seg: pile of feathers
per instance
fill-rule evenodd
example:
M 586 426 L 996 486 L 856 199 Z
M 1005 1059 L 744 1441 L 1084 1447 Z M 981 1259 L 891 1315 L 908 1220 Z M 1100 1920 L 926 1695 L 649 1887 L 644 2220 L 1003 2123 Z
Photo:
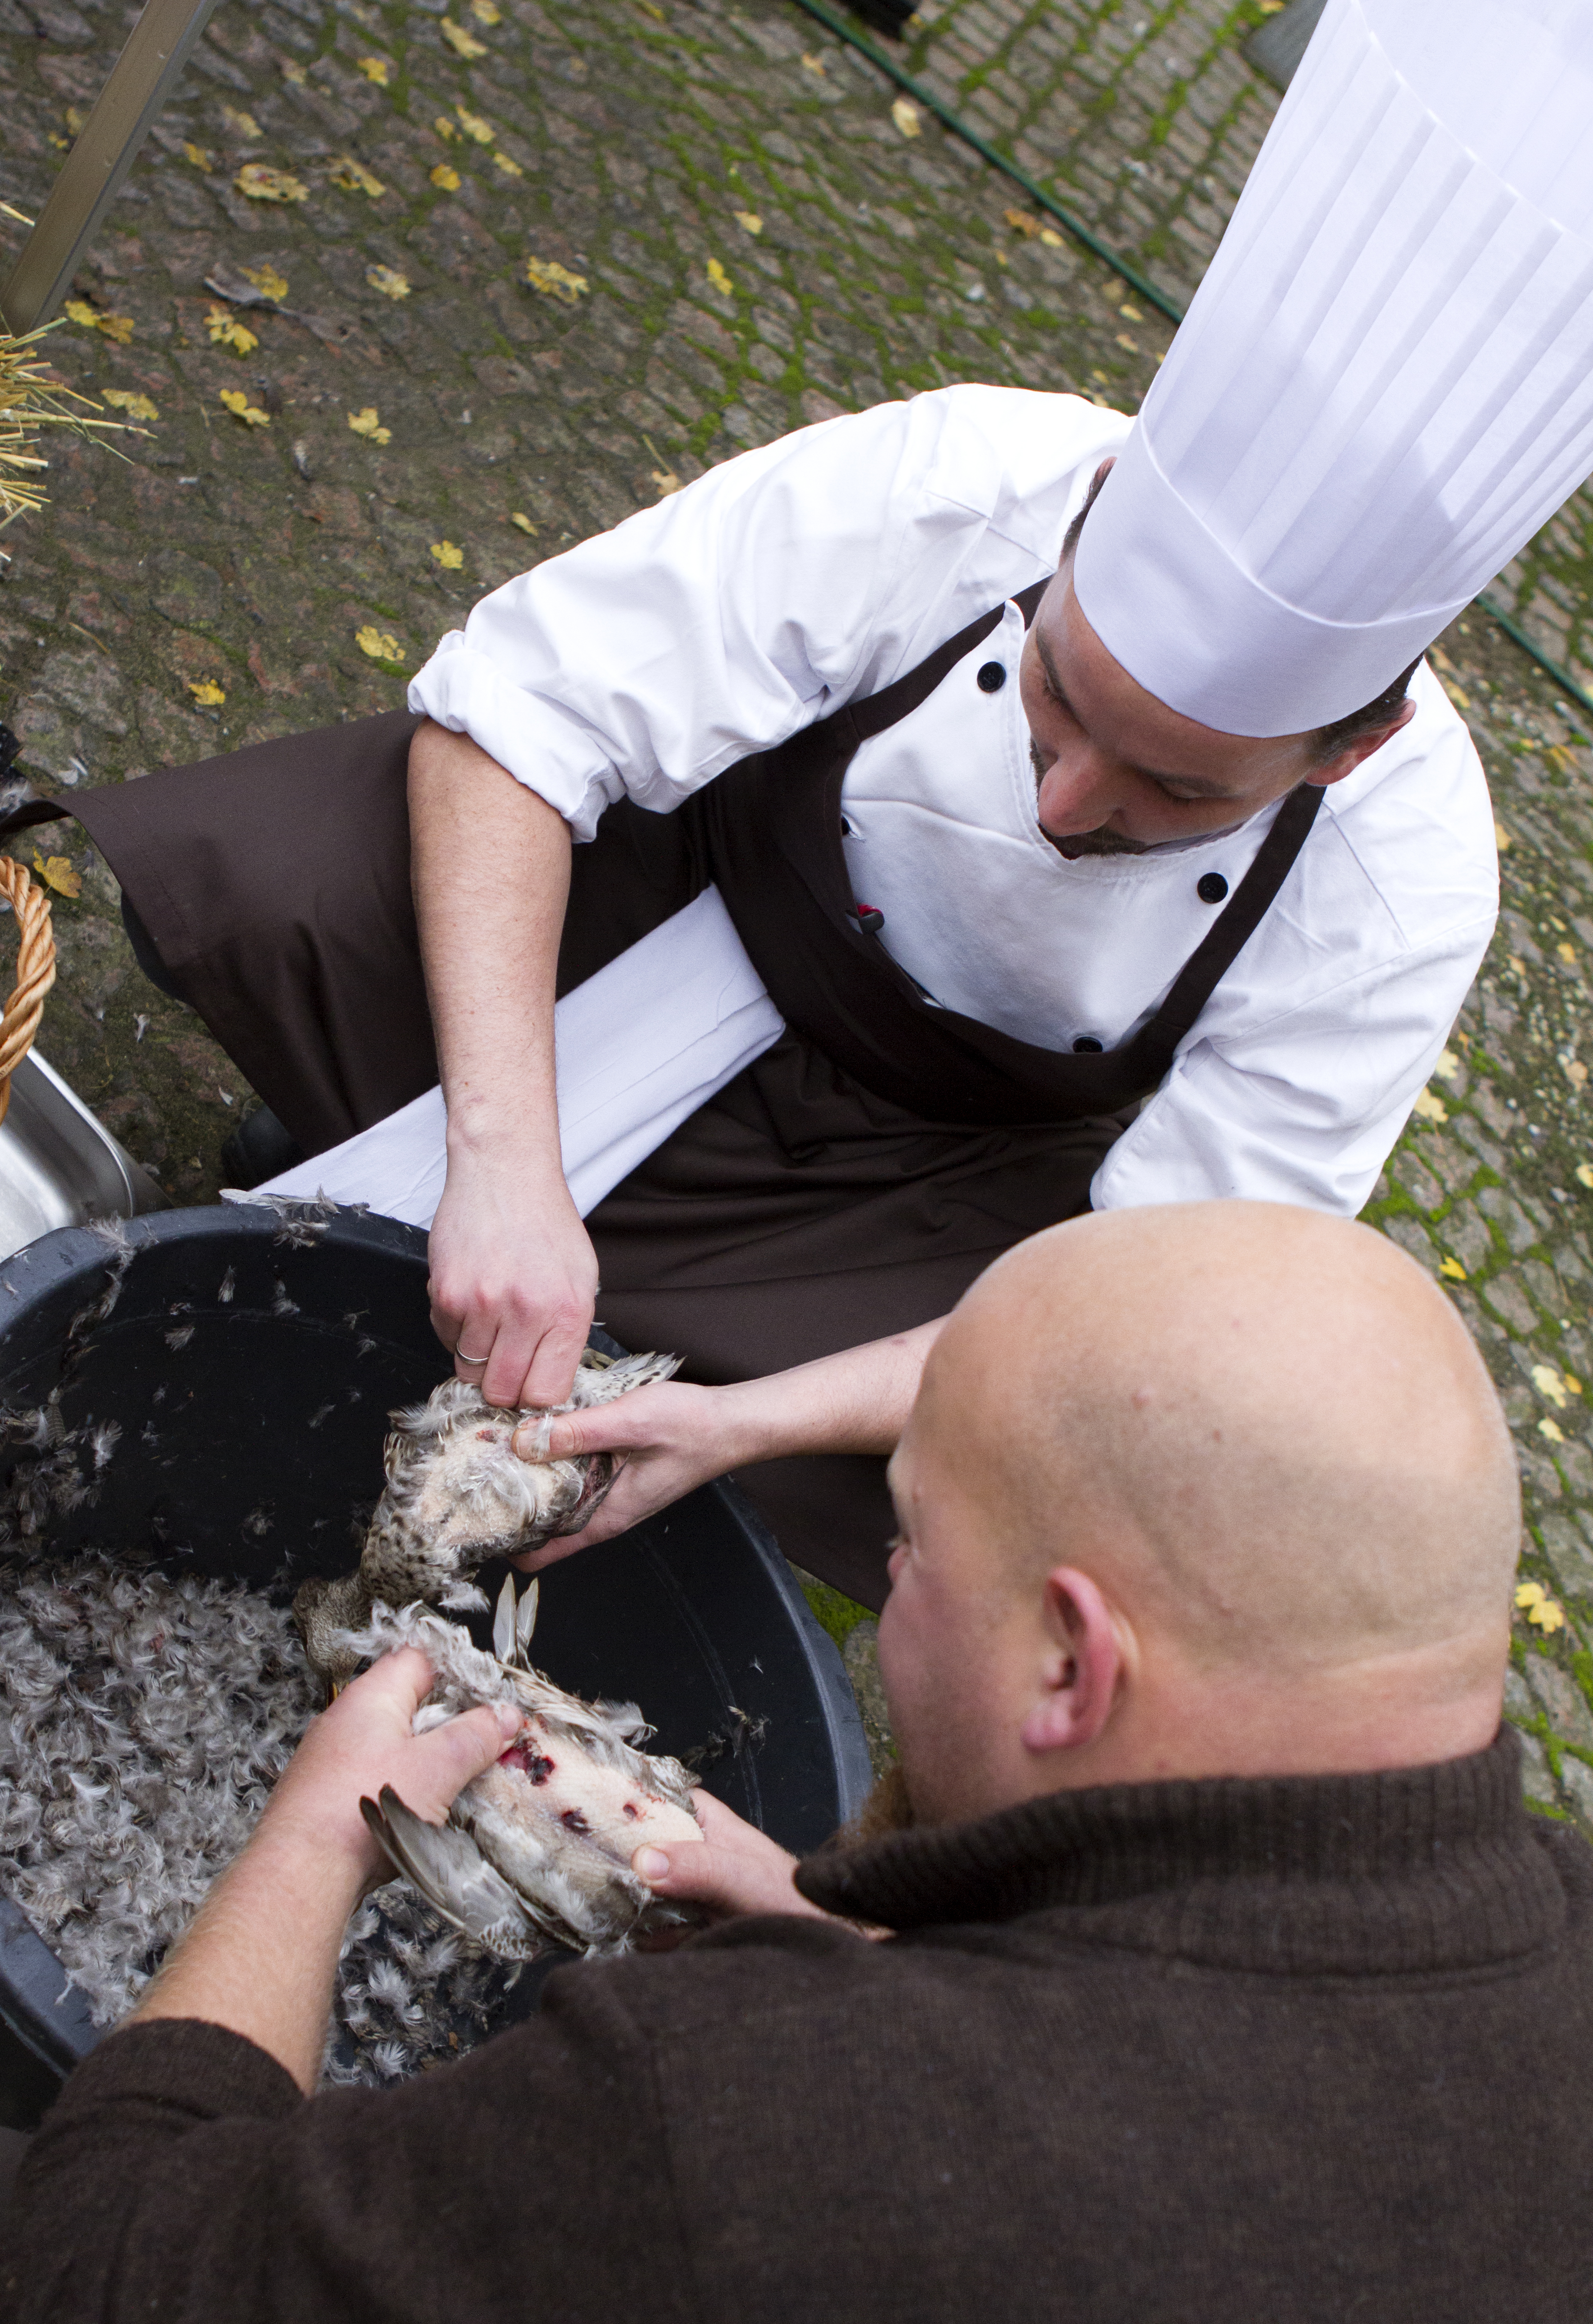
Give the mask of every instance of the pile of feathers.
M 320 1699 L 289 1613 L 243 1586 L 163 1574 L 88 1552 L 60 1564 L 39 1559 L 0 1563 L 0 1847 L 7 1889 L 88 1999 L 95 2024 L 109 2027 L 125 2015 L 219 1873 L 241 1848 Z M 474 2047 L 502 2013 L 516 1974 L 450 1924 L 403 1880 L 376 1889 L 357 1911 L 345 1938 L 323 2070 L 328 2082 L 381 2083 Z

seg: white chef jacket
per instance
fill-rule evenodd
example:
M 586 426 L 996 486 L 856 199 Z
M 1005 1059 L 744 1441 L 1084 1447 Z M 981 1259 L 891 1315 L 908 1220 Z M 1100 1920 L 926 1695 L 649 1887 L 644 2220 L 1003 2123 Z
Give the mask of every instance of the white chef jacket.
M 664 502 L 492 593 L 441 643 L 410 687 L 411 707 L 470 736 L 589 839 L 605 806 L 625 796 L 666 811 L 728 767 L 899 677 L 980 613 L 1055 568 L 1062 534 L 1102 457 L 1120 446 L 1132 422 L 1079 399 L 970 384 L 829 421 L 727 462 Z M 1348 1215 L 1360 1209 L 1443 1045 L 1491 936 L 1498 902 L 1493 816 L 1482 769 L 1463 724 L 1424 665 L 1412 682 L 1415 718 L 1344 781 L 1328 788 L 1314 828 L 1274 901 L 1178 1050 L 1169 1074 L 1096 1174 L 1095 1207 L 1228 1196 L 1288 1201 Z M 858 750 L 842 787 L 854 894 L 884 912 L 883 942 L 934 999 L 1033 1043 L 1066 1051 L 1082 1036 L 1113 1047 L 1155 1010 L 1217 914 L 1196 892 L 1209 871 L 1237 888 L 1277 810 L 1273 806 L 1228 834 L 1135 856 L 1065 860 L 1041 833 L 1016 675 L 1023 619 L 1010 604 L 998 629 L 909 717 Z M 1011 674 L 998 691 L 980 690 L 974 672 L 995 659 Z

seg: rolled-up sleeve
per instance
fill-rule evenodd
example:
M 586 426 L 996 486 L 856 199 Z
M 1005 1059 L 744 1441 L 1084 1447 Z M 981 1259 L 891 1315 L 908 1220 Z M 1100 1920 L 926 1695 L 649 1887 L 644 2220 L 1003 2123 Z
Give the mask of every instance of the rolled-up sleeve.
M 927 428 L 906 404 L 829 421 L 725 463 L 670 498 L 504 586 L 473 608 L 463 631 L 448 634 L 410 687 L 411 707 L 471 738 L 565 816 L 578 838 L 589 837 L 604 807 L 623 794 L 665 811 L 740 758 L 779 742 L 848 692 L 859 669 L 878 653 L 881 603 L 904 543 L 918 514 Z

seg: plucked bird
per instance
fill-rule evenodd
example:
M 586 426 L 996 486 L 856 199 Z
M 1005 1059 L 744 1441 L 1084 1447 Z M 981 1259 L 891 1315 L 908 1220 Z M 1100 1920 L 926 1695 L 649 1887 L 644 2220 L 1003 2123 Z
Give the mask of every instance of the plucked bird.
M 486 1604 L 473 1582 L 477 1569 L 489 1559 L 514 1556 L 583 1528 L 605 1498 L 621 1464 L 607 1452 L 551 1461 L 525 1461 L 512 1449 L 515 1430 L 527 1419 L 541 1421 L 544 1434 L 556 1414 L 598 1406 L 676 1372 L 680 1358 L 649 1352 L 611 1359 L 588 1347 L 581 1358 L 570 1399 L 548 1411 L 533 1413 L 487 1405 L 477 1388 L 452 1378 L 437 1387 L 423 1405 L 394 1411 L 384 1453 L 386 1484 L 366 1532 L 357 1571 L 337 1581 L 311 1577 L 296 1592 L 293 1608 L 310 1665 L 334 1692 L 358 1667 L 340 1636 L 364 1628 L 377 1604 L 398 1609 L 416 1601 L 458 1609 Z
M 460 1792 L 442 1825 L 431 1824 L 412 1812 L 390 1785 L 361 1804 L 367 1824 L 394 1865 L 449 1922 L 503 1960 L 523 1960 L 556 1943 L 597 1957 L 625 1950 L 638 1933 L 681 1923 L 689 1915 L 662 1901 L 631 1868 L 632 1853 L 645 1842 L 667 1847 L 703 1838 L 691 1807 L 690 1779 L 678 1759 L 647 1755 L 636 1747 L 651 1733 L 634 1704 L 587 1703 L 560 1689 L 529 1665 L 527 1653 L 539 1590 L 535 1582 L 519 1601 L 510 1575 L 498 1602 L 493 1655 L 477 1649 L 462 1628 L 412 1605 L 398 1612 L 379 1606 L 348 1648 L 359 1660 L 406 1644 L 420 1646 L 431 1663 L 436 1681 L 414 1723 L 420 1732 L 479 1703 L 507 1700 L 521 1711 L 524 1724 L 495 1764 Z

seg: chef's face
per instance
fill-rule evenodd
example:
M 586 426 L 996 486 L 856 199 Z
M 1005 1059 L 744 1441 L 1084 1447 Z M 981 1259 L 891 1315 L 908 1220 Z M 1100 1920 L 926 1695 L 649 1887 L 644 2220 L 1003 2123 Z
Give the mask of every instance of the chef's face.
M 1020 664 L 1021 698 L 1031 733 L 1041 826 L 1066 855 L 1129 853 L 1231 827 L 1304 781 L 1322 786 L 1342 779 L 1412 714 L 1408 703 L 1389 727 L 1359 737 L 1328 764 L 1316 760 L 1311 733 L 1257 739 L 1223 733 L 1175 713 L 1140 686 L 1107 650 L 1085 616 L 1074 594 L 1070 555 L 1049 586 L 1027 635 Z

